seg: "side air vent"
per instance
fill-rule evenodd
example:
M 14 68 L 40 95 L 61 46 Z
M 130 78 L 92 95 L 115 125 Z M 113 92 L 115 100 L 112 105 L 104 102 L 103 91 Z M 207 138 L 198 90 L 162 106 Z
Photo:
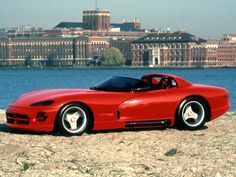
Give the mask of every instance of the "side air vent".
M 117 118 L 120 119 L 120 110 L 118 108 L 117 113 Z

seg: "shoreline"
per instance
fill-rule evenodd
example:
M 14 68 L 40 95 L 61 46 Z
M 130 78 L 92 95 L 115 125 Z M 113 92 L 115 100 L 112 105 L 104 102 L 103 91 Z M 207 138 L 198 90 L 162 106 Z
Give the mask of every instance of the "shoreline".
M 228 69 L 232 68 L 232 69 L 236 68 L 236 66 L 221 66 L 211 67 L 207 66 L 197 67 L 193 67 L 175 66 L 156 66 L 152 67 L 144 66 L 91 66 L 93 67 L 85 66 L 67 66 L 49 67 L 38 67 L 34 66 L 30 67 L 22 66 L 8 66 L 6 67 L 0 66 L 0 69 L 222 69 L 226 68 Z

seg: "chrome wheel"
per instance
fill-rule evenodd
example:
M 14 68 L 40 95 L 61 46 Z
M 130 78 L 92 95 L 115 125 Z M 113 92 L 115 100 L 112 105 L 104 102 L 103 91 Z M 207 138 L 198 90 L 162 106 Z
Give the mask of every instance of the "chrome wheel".
M 191 130 L 196 130 L 202 128 L 209 116 L 209 111 L 210 113 L 209 107 L 208 107 L 206 102 L 202 99 L 198 97 L 189 97 L 182 101 L 178 108 L 176 120 L 176 125 L 180 128 Z
M 89 114 L 87 110 L 84 106 L 75 104 L 69 104 L 71 105 L 67 105 L 60 113 L 58 121 L 59 129 L 64 135 L 79 135 L 86 131 L 87 127 L 88 129 L 89 119 Z
M 195 101 L 191 101 L 184 105 L 184 106 L 182 110 L 182 114 L 183 120 L 188 126 L 192 127 L 196 127 L 201 124 L 204 119 L 205 115 L 205 111 L 203 106 L 199 102 Z

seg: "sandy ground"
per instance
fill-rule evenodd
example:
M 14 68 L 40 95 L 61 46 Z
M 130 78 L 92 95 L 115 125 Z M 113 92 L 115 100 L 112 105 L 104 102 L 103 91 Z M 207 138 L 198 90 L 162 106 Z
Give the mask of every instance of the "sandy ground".
M 166 177 L 170 176 L 209 177 L 236 177 L 236 113 L 228 113 L 220 118 L 207 124 L 205 129 L 197 131 L 181 131 L 176 129 L 135 131 L 105 132 L 94 133 L 76 137 L 65 137 L 54 134 L 32 134 L 9 130 L 4 124 L 4 112 L 0 110 L 0 176 L 93 176 L 133 176 Z

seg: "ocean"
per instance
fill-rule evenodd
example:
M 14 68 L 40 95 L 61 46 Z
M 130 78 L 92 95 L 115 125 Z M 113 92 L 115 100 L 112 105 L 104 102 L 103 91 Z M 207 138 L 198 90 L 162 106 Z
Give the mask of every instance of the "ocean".
M 105 69 L 101 68 L 71 69 L 63 69 L 59 68 L 53 69 L 33 69 L 29 68 L 25 69 L 10 69 L 0 68 L 0 78 L 1 82 L 0 89 L 0 109 L 4 109 L 11 102 L 16 99 L 22 94 L 35 90 L 47 89 L 64 88 L 89 88 L 97 83 L 102 81 L 111 76 L 125 76 L 139 78 L 144 74 L 157 73 L 167 73 L 176 75 L 188 80 L 193 83 L 210 85 L 223 87 L 229 90 L 230 96 L 230 100 L 232 107 L 230 111 L 236 111 L 236 68 L 219 68 L 197 69 L 170 69 L 148 68 L 121 68 Z

